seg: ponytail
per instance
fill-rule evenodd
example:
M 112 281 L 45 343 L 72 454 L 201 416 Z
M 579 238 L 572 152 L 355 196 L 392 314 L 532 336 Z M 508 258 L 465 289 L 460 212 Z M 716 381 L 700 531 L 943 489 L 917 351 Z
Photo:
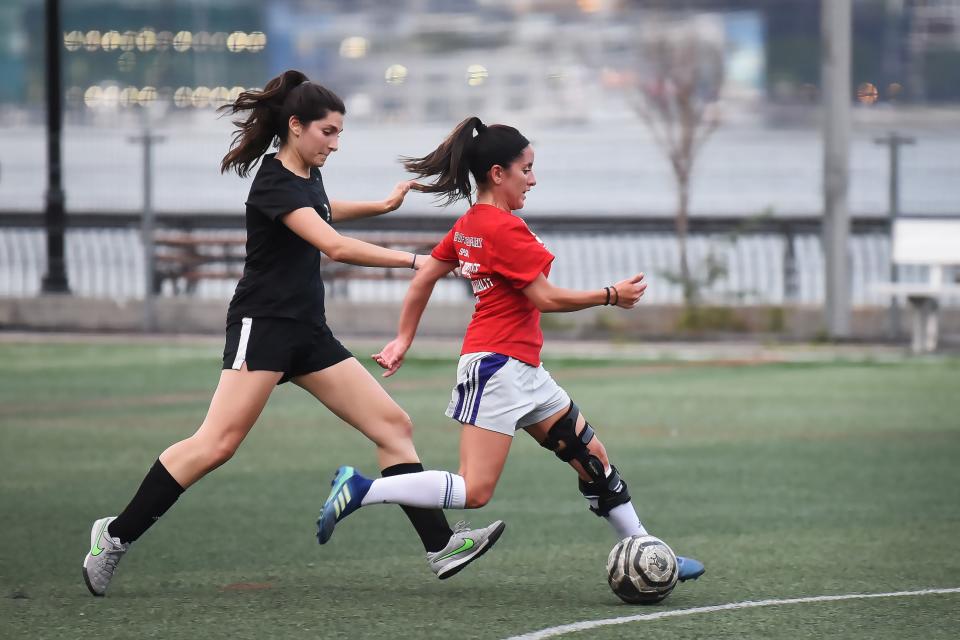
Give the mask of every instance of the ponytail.
M 471 192 L 468 155 L 472 149 L 474 133 L 480 134 L 481 128 L 486 131 L 486 127 L 479 118 L 474 116 L 463 120 L 443 142 L 433 152 L 421 158 L 402 158 L 405 169 L 421 178 L 437 176 L 436 180 L 423 188 L 423 192 L 440 194 L 438 198 L 445 201 L 446 206 L 460 199 L 470 200 Z
M 314 120 L 323 119 L 331 111 L 345 114 L 346 110 L 342 100 L 331 91 L 320 85 L 310 82 L 306 75 L 296 70 L 287 70 L 267 83 L 263 90 L 251 90 L 242 92 L 234 103 L 218 108 L 219 112 L 233 114 L 249 111 L 245 119 L 234 120 L 233 125 L 237 127 L 228 152 L 221 161 L 221 173 L 234 169 L 242 177 L 247 176 L 271 145 L 280 146 L 286 141 L 289 118 L 294 115 L 305 125 Z
M 433 183 L 424 185 L 423 192 L 436 194 L 445 206 L 462 199 L 471 200 L 472 189 L 469 176 L 472 172 L 477 185 L 485 183 L 487 172 L 496 164 L 507 168 L 530 143 L 517 129 L 504 125 L 485 125 L 478 117 L 474 116 L 463 120 L 433 152 L 421 158 L 401 157 L 405 169 L 421 178 L 437 176 Z

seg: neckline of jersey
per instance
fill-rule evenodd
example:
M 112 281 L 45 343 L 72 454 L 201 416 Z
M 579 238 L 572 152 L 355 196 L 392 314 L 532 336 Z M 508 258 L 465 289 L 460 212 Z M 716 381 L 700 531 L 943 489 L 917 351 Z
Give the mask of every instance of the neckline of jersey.
M 491 209 L 495 211 L 507 215 L 512 216 L 516 215 L 514 213 L 500 208 L 494 205 L 489 204 L 485 203 L 475 203 L 468 211 L 468 213 L 475 213 L 479 207 L 483 207 L 487 209 Z
M 315 177 L 313 173 L 314 166 L 310 168 L 310 177 L 305 178 L 288 169 L 280 160 L 276 158 L 276 152 L 275 152 L 264 155 L 266 159 L 276 162 L 280 167 L 284 171 L 298 179 L 305 182 L 309 182 L 313 181 Z

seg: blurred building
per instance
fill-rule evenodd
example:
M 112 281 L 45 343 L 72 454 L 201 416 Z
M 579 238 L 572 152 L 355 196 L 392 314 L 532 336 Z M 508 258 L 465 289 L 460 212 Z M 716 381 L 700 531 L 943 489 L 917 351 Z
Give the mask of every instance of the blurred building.
M 261 54 L 267 41 L 260 30 L 263 21 L 261 4 L 250 0 L 170 2 L 148 2 L 88 0 L 61 1 L 63 40 L 63 81 L 68 108 L 82 107 L 84 93 L 92 86 L 105 88 L 152 87 L 172 94 L 179 86 L 252 86 L 261 81 L 268 72 L 268 62 Z M 44 2 L 40 0 L 6 0 L 0 18 L 0 52 L 4 45 L 15 50 L 12 55 L 0 53 L 0 66 L 5 71 L 0 101 L 28 106 L 42 105 L 44 86 Z
M 288 67 L 300 68 L 346 98 L 351 128 L 336 162 L 326 170 L 342 198 L 368 199 L 370 185 L 396 181 L 398 155 L 426 152 L 453 124 L 470 114 L 517 125 L 536 141 L 544 181 L 529 212 L 600 213 L 621 216 L 670 214 L 676 203 L 670 165 L 638 117 L 634 102 L 648 64 L 643 44 L 679 26 L 694 32 L 724 59 L 723 123 L 699 157 L 691 201 L 695 215 L 820 214 L 821 142 L 817 133 L 820 0 L 351 0 L 195 1 L 72 0 L 63 4 L 64 87 L 67 106 L 64 146 L 65 185 L 71 210 L 131 211 L 140 205 L 140 150 L 129 138 L 148 120 L 166 136 L 153 163 L 158 211 L 224 212 L 242 199 L 243 181 L 216 172 L 231 125 L 211 110 Z M 855 0 L 853 98 L 863 85 L 857 121 L 881 132 L 896 125 L 919 141 L 903 154 L 903 211 L 943 214 L 956 212 L 957 137 L 955 111 L 927 109 L 922 96 L 959 100 L 955 66 L 944 63 L 957 55 L 957 1 Z M 0 9 L 0 67 L 5 71 L 0 111 L 0 211 L 40 211 L 44 194 L 42 0 L 7 0 Z M 886 153 L 872 141 L 878 133 L 862 128 L 852 143 L 851 211 L 880 215 L 888 209 Z M 586 162 L 569 148 L 572 142 L 604 162 Z M 900 101 L 919 108 L 891 109 Z
M 456 9 L 473 4 L 470 11 L 432 9 L 441 3 L 411 0 L 407 11 L 385 13 L 383 9 L 348 13 L 334 19 L 318 14 L 315 20 L 304 19 L 293 3 L 275 3 L 266 11 L 270 34 L 285 34 L 274 38 L 273 59 L 305 70 L 345 94 L 351 116 L 410 122 L 448 122 L 476 112 L 495 120 L 508 119 L 560 124 L 625 114 L 643 67 L 642 45 L 669 21 L 662 14 L 628 7 L 586 15 L 573 3 L 541 3 L 537 5 L 565 5 L 574 11 L 534 11 L 534 4 L 455 2 Z M 750 101 L 761 98 L 763 91 L 763 24 L 757 11 L 699 15 L 693 22 L 698 33 L 727 54 L 730 73 L 726 96 Z
M 89 87 L 152 88 L 172 101 L 178 88 L 191 89 L 186 103 L 207 103 L 214 89 L 255 86 L 284 68 L 298 67 L 347 96 L 351 115 L 397 121 L 449 121 L 465 113 L 484 112 L 492 117 L 533 118 L 547 122 L 579 121 L 587 110 L 598 119 L 622 113 L 637 75 L 643 72 L 642 44 L 665 23 L 682 18 L 722 51 L 727 73 L 723 96 L 729 100 L 816 104 L 819 79 L 819 0 L 403 0 L 380 2 L 373 0 L 276 0 L 266 3 L 251 0 L 143 2 L 127 0 L 75 0 L 63 2 L 64 76 L 68 106 L 82 108 Z M 960 101 L 954 70 L 960 65 L 960 0 L 854 0 L 854 76 L 857 83 L 868 82 L 879 88 L 880 101 Z M 43 92 L 43 0 L 6 0 L 0 10 L 0 105 L 40 106 Z M 196 87 L 206 89 L 193 101 Z

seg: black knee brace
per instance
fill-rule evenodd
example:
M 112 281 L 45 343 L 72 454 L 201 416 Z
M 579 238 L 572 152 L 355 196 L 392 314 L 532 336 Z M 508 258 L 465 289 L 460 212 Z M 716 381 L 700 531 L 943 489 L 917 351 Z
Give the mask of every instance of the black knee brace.
M 598 458 L 591 454 L 587 446 L 595 434 L 593 429 L 587 422 L 581 434 L 576 435 L 576 424 L 580 414 L 578 407 L 572 401 L 570 407 L 565 415 L 554 424 L 548 432 L 542 446 L 554 452 L 559 459 L 565 462 L 576 460 L 580 463 L 593 481 L 602 480 L 605 476 L 603 462 Z
M 580 413 L 578 408 L 572 401 L 569 410 L 549 431 L 542 446 L 555 452 L 558 458 L 566 462 L 574 460 L 580 462 L 591 481 L 579 480 L 579 489 L 590 504 L 590 509 L 599 516 L 607 516 L 612 509 L 631 500 L 626 484 L 615 467 L 611 467 L 611 473 L 609 477 L 605 474 L 604 465 L 600 459 L 591 454 L 587 446 L 595 435 L 594 429 L 587 422 L 581 434 L 576 435 L 576 424 Z
M 590 504 L 590 510 L 599 516 L 607 516 L 613 508 L 630 502 L 631 498 L 626 484 L 622 479 L 616 468 L 612 466 L 610 476 L 598 481 L 587 482 L 580 478 L 579 485 L 580 491 Z
M 580 416 L 580 410 L 572 401 L 568 412 L 552 426 L 541 446 L 551 450 L 564 462 L 575 460 L 581 464 L 591 481 L 580 479 L 580 491 L 590 504 L 590 510 L 599 516 L 609 515 L 611 509 L 630 502 L 630 494 L 616 467 L 611 467 L 609 478 L 605 472 L 602 461 L 590 452 L 587 446 L 593 438 L 594 432 L 589 423 L 585 423 L 582 431 L 577 436 L 577 420 Z

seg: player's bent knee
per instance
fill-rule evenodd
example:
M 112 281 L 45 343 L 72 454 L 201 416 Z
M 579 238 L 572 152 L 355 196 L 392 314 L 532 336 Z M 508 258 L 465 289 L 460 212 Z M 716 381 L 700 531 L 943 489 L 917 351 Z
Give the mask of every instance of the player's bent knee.
M 198 436 L 191 437 L 196 457 L 200 459 L 202 466 L 209 471 L 218 467 L 230 460 L 238 449 L 242 439 L 226 435 L 214 438 Z
M 417 459 L 416 449 L 413 443 L 412 435 L 408 433 L 397 433 L 396 431 L 386 430 L 381 436 L 374 439 L 374 443 L 381 455 L 386 455 L 392 458 Z
M 401 411 L 392 421 L 394 436 L 408 440 L 412 440 L 413 432 L 413 423 L 411 418 L 405 412 Z
M 236 452 L 238 448 L 238 443 L 234 443 L 229 441 L 219 441 L 206 448 L 206 460 L 209 467 L 214 468 L 218 467 L 230 460 Z
M 387 449 L 401 447 L 405 443 L 412 443 L 413 433 L 413 423 L 409 416 L 402 410 L 397 413 L 382 417 L 375 422 L 362 429 L 373 442 L 379 447 Z
M 571 402 L 569 409 L 549 430 L 541 446 L 554 452 L 559 459 L 568 463 L 576 461 L 580 464 L 592 481 L 598 481 L 606 477 L 605 472 L 607 465 L 602 445 L 599 450 L 604 459 L 597 456 L 589 447 L 595 436 L 595 432 L 589 423 L 585 421 L 582 431 L 577 433 L 576 428 L 580 413 L 576 404 Z

